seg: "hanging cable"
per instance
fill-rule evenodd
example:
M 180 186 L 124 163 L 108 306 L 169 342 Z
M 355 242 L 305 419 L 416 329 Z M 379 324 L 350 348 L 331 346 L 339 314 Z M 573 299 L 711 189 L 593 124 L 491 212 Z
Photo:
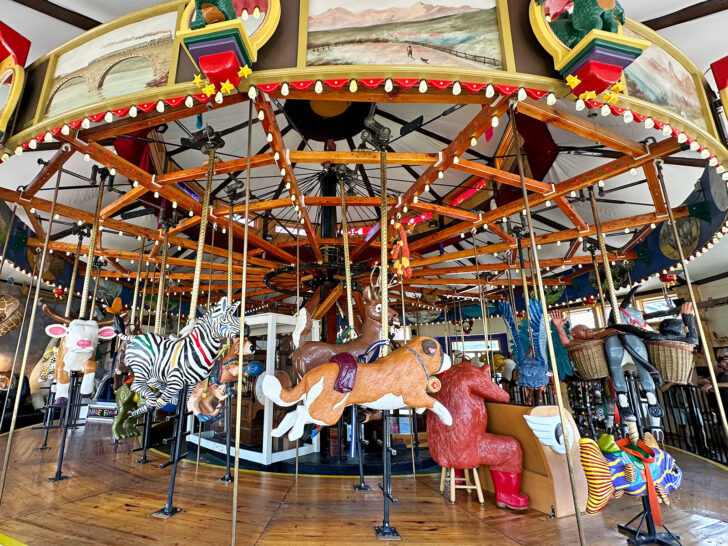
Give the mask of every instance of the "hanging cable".
M 349 326 L 349 339 L 354 339 L 355 335 L 353 306 L 352 297 L 352 282 L 350 265 L 349 248 L 348 223 L 347 214 L 346 195 L 343 178 L 339 177 L 339 188 L 341 200 L 341 226 L 344 250 L 344 261 L 345 277 L 347 296 L 347 310 Z
M 142 265 L 144 253 L 144 249 L 146 238 L 142 236 L 138 258 L 138 259 L 132 303 L 130 323 L 131 325 L 135 325 L 138 298 Z
M 486 363 L 490 368 L 491 364 L 491 360 L 489 348 L 489 328 L 487 314 L 487 302 L 484 295 L 479 268 L 478 254 L 476 232 L 476 228 L 472 228 L 471 232 L 476 273 L 477 284 L 481 309 L 481 315 L 483 326 L 486 359 Z
M 161 269 L 157 296 L 154 333 L 158 335 L 162 334 L 162 319 L 164 298 L 165 294 L 166 274 L 168 255 L 169 224 L 165 223 L 164 228 Z
M 66 318 L 70 318 L 71 314 L 73 299 L 79 264 L 80 257 L 82 246 L 83 232 L 81 231 L 78 236 L 78 238 L 72 271 L 71 277 L 68 290 L 68 294 L 64 316 Z

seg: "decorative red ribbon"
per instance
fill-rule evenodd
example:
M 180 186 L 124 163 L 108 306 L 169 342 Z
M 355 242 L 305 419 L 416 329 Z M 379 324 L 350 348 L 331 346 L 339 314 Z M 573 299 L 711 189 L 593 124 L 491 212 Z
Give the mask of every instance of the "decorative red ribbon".
M 627 454 L 634 456 L 643 462 L 644 466 L 644 471 L 647 493 L 654 521 L 659 526 L 663 526 L 661 512 L 653 479 L 651 470 L 649 465 L 655 462 L 655 456 L 654 451 L 641 440 L 633 447 L 628 437 L 615 442 Z M 644 457 L 646 453 L 649 457 Z

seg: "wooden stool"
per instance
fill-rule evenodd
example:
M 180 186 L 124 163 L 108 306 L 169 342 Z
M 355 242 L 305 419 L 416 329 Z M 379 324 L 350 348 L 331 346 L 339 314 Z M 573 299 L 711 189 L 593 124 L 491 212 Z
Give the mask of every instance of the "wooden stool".
M 471 483 L 469 476 L 470 469 L 463 469 L 464 476 L 458 479 L 455 475 L 455 468 L 449 468 L 449 475 L 450 500 L 454 505 L 456 496 L 456 489 L 466 489 L 470 494 L 472 489 L 476 490 L 478 498 L 480 504 L 484 504 L 484 498 L 478 474 L 477 469 L 472 469 L 474 484 Z M 440 489 L 440 493 L 444 494 L 447 479 L 446 476 L 448 469 L 442 467 L 441 472 Z M 458 485 L 458 481 L 464 482 L 464 484 Z

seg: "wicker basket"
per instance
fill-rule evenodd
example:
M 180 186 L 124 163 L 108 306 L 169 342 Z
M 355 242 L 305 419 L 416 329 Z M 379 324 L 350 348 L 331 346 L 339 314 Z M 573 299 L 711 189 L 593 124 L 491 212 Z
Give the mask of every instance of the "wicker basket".
M 694 364 L 694 345 L 688 343 L 677 341 L 651 341 L 646 343 L 650 360 L 655 366 L 662 376 L 665 382 L 680 384 L 688 384 Z
M 580 376 L 585 380 L 593 380 L 608 377 L 609 373 L 608 367 L 603 347 L 605 341 L 601 340 L 589 340 L 570 345 L 567 350 L 570 359 Z

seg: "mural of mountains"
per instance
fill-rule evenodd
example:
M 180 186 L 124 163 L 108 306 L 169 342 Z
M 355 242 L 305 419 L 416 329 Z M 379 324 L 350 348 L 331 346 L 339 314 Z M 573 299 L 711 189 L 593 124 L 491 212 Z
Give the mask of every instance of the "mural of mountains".
M 363 27 L 382 24 L 405 22 L 420 21 L 475 11 L 483 8 L 474 8 L 469 6 L 451 7 L 429 4 L 422 2 L 416 2 L 407 8 L 392 8 L 379 10 L 371 9 L 364 10 L 354 13 L 342 7 L 331 8 L 314 17 L 309 17 L 308 23 L 310 31 Z

